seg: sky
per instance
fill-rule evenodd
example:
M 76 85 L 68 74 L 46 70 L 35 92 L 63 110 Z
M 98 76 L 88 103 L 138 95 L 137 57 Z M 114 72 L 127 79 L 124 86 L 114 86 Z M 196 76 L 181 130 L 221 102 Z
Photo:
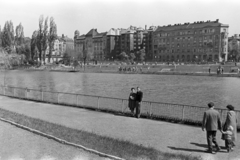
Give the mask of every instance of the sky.
M 219 23 L 228 24 L 229 26 L 229 36 L 236 34 L 240 34 L 240 0 L 0 0 L 0 25 L 2 29 L 6 21 L 11 20 L 15 27 L 21 23 L 24 28 L 25 37 L 31 37 L 34 30 L 38 30 L 38 21 L 40 16 L 49 17 L 53 17 L 57 25 L 57 32 L 60 37 L 63 34 L 73 39 L 75 30 L 79 30 L 80 34 L 85 34 L 94 27 L 99 32 L 104 32 L 108 31 L 112 28 L 128 28 L 130 25 L 138 27 L 148 27 L 152 25 L 157 26 L 161 26 L 170 24 L 200 21 L 214 20 L 219 19 Z

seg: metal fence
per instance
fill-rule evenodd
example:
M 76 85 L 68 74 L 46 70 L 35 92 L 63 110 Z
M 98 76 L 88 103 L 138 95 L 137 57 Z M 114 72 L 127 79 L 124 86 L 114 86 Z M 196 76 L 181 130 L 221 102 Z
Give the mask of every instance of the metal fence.
M 128 108 L 128 99 L 115 98 L 109 97 L 98 96 L 79 94 L 59 92 L 56 92 L 41 90 L 25 88 L 10 86 L 2 86 L 1 84 L 0 91 L 0 95 L 8 96 L 30 100 L 45 102 L 56 104 L 69 105 L 78 107 L 82 107 L 100 110 L 115 112 L 119 112 L 125 114 L 130 114 L 130 110 Z M 204 111 L 206 111 L 207 107 L 194 106 L 186 105 L 165 103 L 157 102 L 143 101 L 141 107 L 141 115 L 150 118 L 156 118 L 169 120 L 173 120 L 192 123 L 201 124 L 202 119 Z M 216 108 L 220 113 L 222 120 L 225 120 L 227 115 L 227 109 Z M 240 121 L 240 110 L 235 110 L 238 118 L 238 122 Z M 238 123 L 238 128 L 240 128 L 240 124 Z

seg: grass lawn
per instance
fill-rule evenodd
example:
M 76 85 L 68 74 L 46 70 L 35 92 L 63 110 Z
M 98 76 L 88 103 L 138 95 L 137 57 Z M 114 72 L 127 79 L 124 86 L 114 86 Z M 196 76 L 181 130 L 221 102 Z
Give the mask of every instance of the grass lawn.
M 202 158 L 182 154 L 166 153 L 159 151 L 153 148 L 149 148 L 126 141 L 118 139 L 114 139 L 109 137 L 100 136 L 94 133 L 87 132 L 74 129 L 48 122 L 38 119 L 33 118 L 20 114 L 1 109 L 0 108 L 0 117 L 14 122 L 25 126 L 31 128 L 67 141 L 73 143 L 81 145 L 104 153 L 109 154 L 123 158 L 129 160 L 140 160 L 138 159 L 147 160 L 199 160 Z

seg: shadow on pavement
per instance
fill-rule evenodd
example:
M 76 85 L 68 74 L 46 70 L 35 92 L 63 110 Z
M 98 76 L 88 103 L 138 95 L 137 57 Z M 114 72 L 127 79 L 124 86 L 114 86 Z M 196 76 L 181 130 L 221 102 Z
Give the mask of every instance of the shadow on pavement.
M 192 152 L 200 152 L 204 153 L 205 151 L 206 150 L 194 149 L 185 148 L 181 148 L 169 146 L 167 147 L 173 150 L 185 151 Z
M 207 144 L 202 144 L 191 142 L 193 143 L 189 143 L 200 147 L 206 148 L 207 150 L 208 146 Z
M 189 143 L 200 147 L 206 148 L 207 150 L 208 146 L 207 144 L 203 144 L 195 143 L 191 142 L 193 143 Z M 221 146 L 220 145 L 221 149 L 226 149 L 226 147 L 225 146 Z

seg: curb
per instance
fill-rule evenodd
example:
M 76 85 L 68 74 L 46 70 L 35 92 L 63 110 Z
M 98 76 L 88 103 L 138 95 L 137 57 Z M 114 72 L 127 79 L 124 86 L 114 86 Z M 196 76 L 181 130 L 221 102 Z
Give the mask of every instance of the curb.
M 91 153 L 97 154 L 98 155 L 102 157 L 105 157 L 116 160 L 125 160 L 122 158 L 111 155 L 100 152 L 83 146 L 81 145 L 75 144 L 61 139 L 54 136 L 50 135 L 47 134 L 34 129 L 32 129 L 30 128 L 19 124 L 5 119 L 4 118 L 0 118 L 1 121 L 5 122 L 10 123 L 10 124 L 20 128 L 31 132 L 47 138 L 52 139 L 63 144 L 65 144 L 78 148 L 82 149 Z

